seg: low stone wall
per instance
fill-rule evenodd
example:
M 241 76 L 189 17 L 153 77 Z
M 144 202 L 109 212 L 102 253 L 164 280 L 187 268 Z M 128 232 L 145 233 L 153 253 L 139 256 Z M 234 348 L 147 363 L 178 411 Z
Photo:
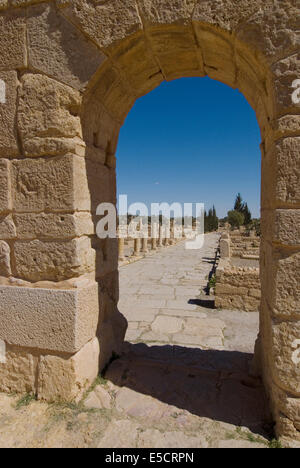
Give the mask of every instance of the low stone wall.
M 261 286 L 260 281 L 259 268 L 253 267 L 240 267 L 232 265 L 229 259 L 221 259 L 216 272 L 215 305 L 218 308 L 233 310 L 240 310 L 250 312 L 259 310 L 261 294 Z
M 231 256 L 234 257 L 244 258 L 249 257 L 259 257 L 260 249 L 260 238 L 254 235 L 249 236 L 244 233 L 237 231 L 233 231 L 230 233 L 231 249 Z

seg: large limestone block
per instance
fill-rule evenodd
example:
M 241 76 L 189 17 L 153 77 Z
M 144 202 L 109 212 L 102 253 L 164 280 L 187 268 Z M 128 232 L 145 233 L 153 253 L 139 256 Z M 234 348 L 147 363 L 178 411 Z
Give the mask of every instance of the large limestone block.
M 300 316 L 300 289 L 299 285 L 300 269 L 300 253 L 291 253 L 287 251 L 284 255 L 279 252 L 272 253 L 271 251 L 267 251 L 264 253 L 268 269 L 262 273 L 262 289 L 274 314 L 278 316 L 289 317 Z M 270 275 L 270 268 L 272 268 L 272 272 Z
M 156 28 L 149 32 L 149 37 L 154 54 L 157 58 L 162 69 L 164 77 L 168 80 L 172 80 L 178 78 L 194 76 L 204 76 L 202 56 L 197 47 L 195 35 L 191 26 L 183 26 L 173 25 L 166 28 Z
M 86 160 L 86 171 L 87 175 L 90 194 L 91 194 L 92 212 L 95 213 L 97 208 L 99 204 L 104 202 L 109 203 L 116 204 L 116 177 L 115 170 L 111 169 L 106 166 L 93 162 L 95 161 Z
M 85 160 L 81 157 L 70 155 L 64 155 L 66 156 L 49 159 L 26 159 L 13 161 L 12 166 L 12 181 L 13 207 L 16 212 L 24 212 L 61 211 L 74 210 L 89 211 L 90 207 L 90 195 L 86 171 Z
M 5 363 L 0 363 L 0 391 L 10 393 L 34 393 L 35 391 L 36 370 L 37 364 L 37 359 L 27 350 L 7 346 L 5 355 L 6 361 Z
M 299 204 L 300 196 L 299 169 L 300 162 L 298 157 L 300 145 L 300 137 L 282 139 L 272 144 L 266 152 L 263 151 L 262 168 L 262 209 L 274 209 L 279 203 L 280 205 L 287 204 L 291 209 L 295 204 Z
M 25 67 L 27 63 L 26 42 L 26 23 L 24 11 L 22 12 L 11 12 L 0 15 L 0 70 L 4 70 L 21 69 Z
M 299 27 L 299 7 L 296 1 L 288 1 L 284 2 L 271 0 L 250 0 L 238 2 L 233 2 L 229 0 L 225 2 L 231 4 L 231 8 L 235 8 L 236 12 L 240 14 L 239 25 L 236 31 L 238 38 L 245 43 L 250 46 L 252 50 L 259 51 L 268 63 L 274 63 L 282 57 L 286 57 L 288 52 L 298 51 L 299 43 L 299 39 L 298 35 Z M 244 22 L 240 10 L 246 10 L 254 12 L 246 17 Z
M 0 71 L 1 98 L 0 101 L 0 157 L 11 157 L 19 154 L 17 139 L 16 118 L 17 89 L 18 83 L 17 73 L 13 71 Z M 2 53 L 0 48 L 0 58 Z M 1 34 L 0 36 L 0 42 L 1 40 Z
M 181 23 L 185 24 L 191 21 L 193 11 L 195 7 L 196 0 L 137 0 L 141 15 L 147 27 L 163 24 Z
M 62 14 L 81 29 L 89 38 L 103 49 L 108 48 L 118 43 L 123 39 L 136 32 L 142 29 L 142 24 L 135 0 L 115 0 L 96 2 L 92 2 L 88 0 L 73 0 L 65 5 L 62 3 Z
M 215 29 L 209 28 L 202 25 L 196 24 L 195 29 L 199 44 L 201 45 L 201 50 L 203 55 L 204 67 L 205 71 L 210 78 L 223 82 L 232 87 L 236 87 L 236 79 L 237 73 L 235 59 L 235 49 L 231 37 L 216 31 Z
M 52 156 L 68 154 L 75 154 L 79 156 L 85 156 L 85 142 L 81 138 L 77 137 L 72 138 L 54 137 L 48 137 L 44 138 L 40 137 L 36 137 L 25 141 L 24 146 L 24 150 L 25 156 L 33 157 L 42 156 Z
M 50 137 L 55 138 L 66 137 L 70 138 L 82 136 L 80 120 L 78 116 L 81 103 L 81 97 L 79 92 L 44 75 L 27 73 L 22 77 L 21 81 L 20 96 L 18 114 L 18 125 L 23 144 L 26 148 L 27 141 L 37 137 L 45 138 Z
M 262 231 L 264 238 L 283 245 L 292 246 L 300 245 L 300 210 L 296 209 L 280 209 L 276 210 L 263 210 L 262 217 Z
M 16 241 L 14 247 L 15 271 L 17 277 L 30 281 L 61 281 L 72 278 L 81 276 L 87 272 L 91 272 L 95 270 L 95 252 L 91 247 L 91 240 L 87 237 L 82 237 L 67 241 L 42 241 L 38 240 L 28 241 Z
M 14 345 L 66 353 L 75 353 L 96 335 L 99 311 L 98 294 L 98 285 L 92 282 L 75 289 L 66 290 L 29 288 L 10 286 L 0 286 L 0 339 Z
M 300 73 L 300 64 L 299 51 L 294 54 L 275 63 L 272 68 L 273 78 L 274 83 L 272 91 L 275 99 L 275 110 L 276 112 L 275 117 L 288 112 L 294 113 L 298 111 L 299 113 L 300 103 L 293 102 L 293 96 L 295 89 L 293 86 L 294 81 L 299 79 Z
M 54 356 L 42 356 L 40 360 L 38 382 L 38 398 L 49 402 L 58 401 L 79 401 L 84 393 L 95 380 L 99 371 L 99 352 L 100 352 L 98 339 L 94 338 L 83 347 L 78 353 L 71 357 L 65 358 Z
M 107 133 L 115 134 L 115 127 L 120 127 L 136 99 L 136 91 L 127 83 L 121 78 L 119 73 L 116 68 L 111 66 L 111 62 L 105 62 L 97 75 L 97 84 L 91 90 L 84 101 L 85 106 L 84 121 L 84 137 L 89 136 L 88 141 L 94 144 L 95 148 L 100 148 L 105 150 L 110 146 L 111 136 L 103 149 L 103 140 L 107 135 Z M 137 76 L 135 82 L 140 79 Z M 109 113 L 105 109 L 109 109 Z
M 35 69 L 44 73 L 78 89 L 83 89 L 106 57 L 92 42 L 87 40 L 82 33 L 63 17 L 53 4 L 43 4 L 29 8 L 27 21 L 28 37 L 29 65 Z
M 193 16 L 193 20 L 205 23 L 208 23 L 235 33 L 240 41 L 242 41 L 248 45 L 254 50 L 259 51 L 269 62 L 273 63 L 281 57 L 286 55 L 287 50 L 294 50 L 297 48 L 298 10 L 296 2 L 283 2 L 271 0 L 245 0 L 241 1 L 223 0 L 197 0 L 195 10 Z
M 113 56 L 114 60 L 122 70 L 134 91 L 138 97 L 149 92 L 159 85 L 164 80 L 160 67 L 154 57 L 144 35 L 139 35 L 138 37 L 134 36 L 128 41 L 124 41 L 117 49 Z
M 300 148 L 300 136 L 293 138 L 286 138 L 278 141 L 273 146 L 266 154 L 263 158 L 262 165 L 262 207 L 267 209 L 274 207 L 275 203 L 285 204 L 293 205 L 300 203 L 300 160 L 299 156 Z
M 9 240 L 7 239 L 12 239 L 16 238 L 16 228 L 11 215 L 7 215 L 9 216 L 0 216 L 0 239 Z
M 38 239 L 71 239 L 77 237 L 85 236 L 94 234 L 95 229 L 90 213 L 80 212 L 74 215 L 68 214 L 37 213 L 35 214 L 27 213 L 14 215 L 15 227 L 18 239 L 25 239 L 29 240 Z M 0 238 L 2 233 L 1 224 L 1 217 L 0 220 Z
M 247 0 L 235 2 L 228 0 L 196 0 L 193 17 L 193 21 L 211 24 L 226 30 L 231 31 L 235 31 L 240 23 L 244 23 L 247 18 L 251 17 L 264 2 L 263 0 Z
M 4 276 L 7 277 L 11 275 L 10 253 L 10 248 L 8 244 L 4 241 L 0 239 L 0 276 Z
M 100 278 L 115 271 L 117 267 L 118 263 L 118 239 L 110 239 L 97 239 L 93 242 L 93 246 L 96 252 L 96 274 L 97 278 Z
M 9 161 L 4 159 L 0 159 L 0 212 L 5 212 L 9 211 L 12 207 L 11 196 L 11 186 L 10 167 L 10 163 Z
M 248 293 L 248 288 L 241 285 L 241 287 L 232 286 L 231 284 L 223 284 L 218 282 L 216 285 L 216 294 L 235 295 L 246 296 Z
M 276 324 L 274 323 L 272 327 L 272 340 L 273 362 L 272 372 L 274 381 L 280 388 L 285 390 L 298 397 L 300 397 L 300 370 L 299 361 L 300 347 L 299 343 L 300 331 L 300 321 L 294 322 L 284 322 Z

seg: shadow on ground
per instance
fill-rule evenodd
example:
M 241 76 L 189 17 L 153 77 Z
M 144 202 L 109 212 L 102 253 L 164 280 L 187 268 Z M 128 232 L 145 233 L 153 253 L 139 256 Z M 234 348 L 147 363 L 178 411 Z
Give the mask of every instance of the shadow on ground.
M 121 358 L 114 361 L 106 371 L 105 378 L 121 387 L 126 387 L 140 394 L 148 395 L 159 401 L 198 416 L 247 428 L 252 431 L 265 437 L 271 437 L 272 426 L 266 398 L 261 380 L 249 376 L 248 371 L 253 354 L 229 351 L 203 350 L 170 345 L 156 346 L 148 346 L 144 344 L 134 344 L 126 343 L 126 352 Z M 138 408 L 134 409 L 135 403 L 133 399 L 133 413 L 138 413 Z

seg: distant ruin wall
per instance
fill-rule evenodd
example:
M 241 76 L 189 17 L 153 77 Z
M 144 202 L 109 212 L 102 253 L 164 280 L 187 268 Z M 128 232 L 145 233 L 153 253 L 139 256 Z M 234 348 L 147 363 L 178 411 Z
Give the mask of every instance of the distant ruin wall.
M 215 307 L 230 310 L 240 310 L 250 312 L 258 311 L 259 309 L 261 294 L 261 286 L 260 281 L 259 268 L 251 267 L 238 267 L 231 265 L 230 260 L 221 260 L 216 272 Z
M 230 233 L 231 249 L 231 256 L 234 257 L 244 258 L 253 257 L 259 257 L 260 247 L 260 237 L 254 235 L 250 235 L 250 236 L 245 233 L 241 233 L 238 231 L 234 231 Z

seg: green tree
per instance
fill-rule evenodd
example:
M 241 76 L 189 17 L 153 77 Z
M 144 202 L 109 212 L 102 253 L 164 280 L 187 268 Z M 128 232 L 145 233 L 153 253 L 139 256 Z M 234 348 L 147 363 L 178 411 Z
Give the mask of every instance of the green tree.
M 245 219 L 244 214 L 236 210 L 233 210 L 228 212 L 228 221 L 230 224 L 232 228 L 238 228 L 244 224 Z
M 243 200 L 240 193 L 238 193 L 238 195 L 236 197 L 234 208 L 234 210 L 239 212 L 243 212 L 243 206 L 244 208 Z
M 208 214 L 205 210 L 204 215 L 204 228 L 205 232 L 210 232 L 215 231 L 217 230 L 219 225 L 219 221 L 217 216 L 215 207 L 209 209 Z
M 243 210 L 242 212 L 244 216 L 244 225 L 249 225 L 251 223 L 252 217 L 251 213 L 248 207 L 247 203 L 246 202 L 243 206 Z

